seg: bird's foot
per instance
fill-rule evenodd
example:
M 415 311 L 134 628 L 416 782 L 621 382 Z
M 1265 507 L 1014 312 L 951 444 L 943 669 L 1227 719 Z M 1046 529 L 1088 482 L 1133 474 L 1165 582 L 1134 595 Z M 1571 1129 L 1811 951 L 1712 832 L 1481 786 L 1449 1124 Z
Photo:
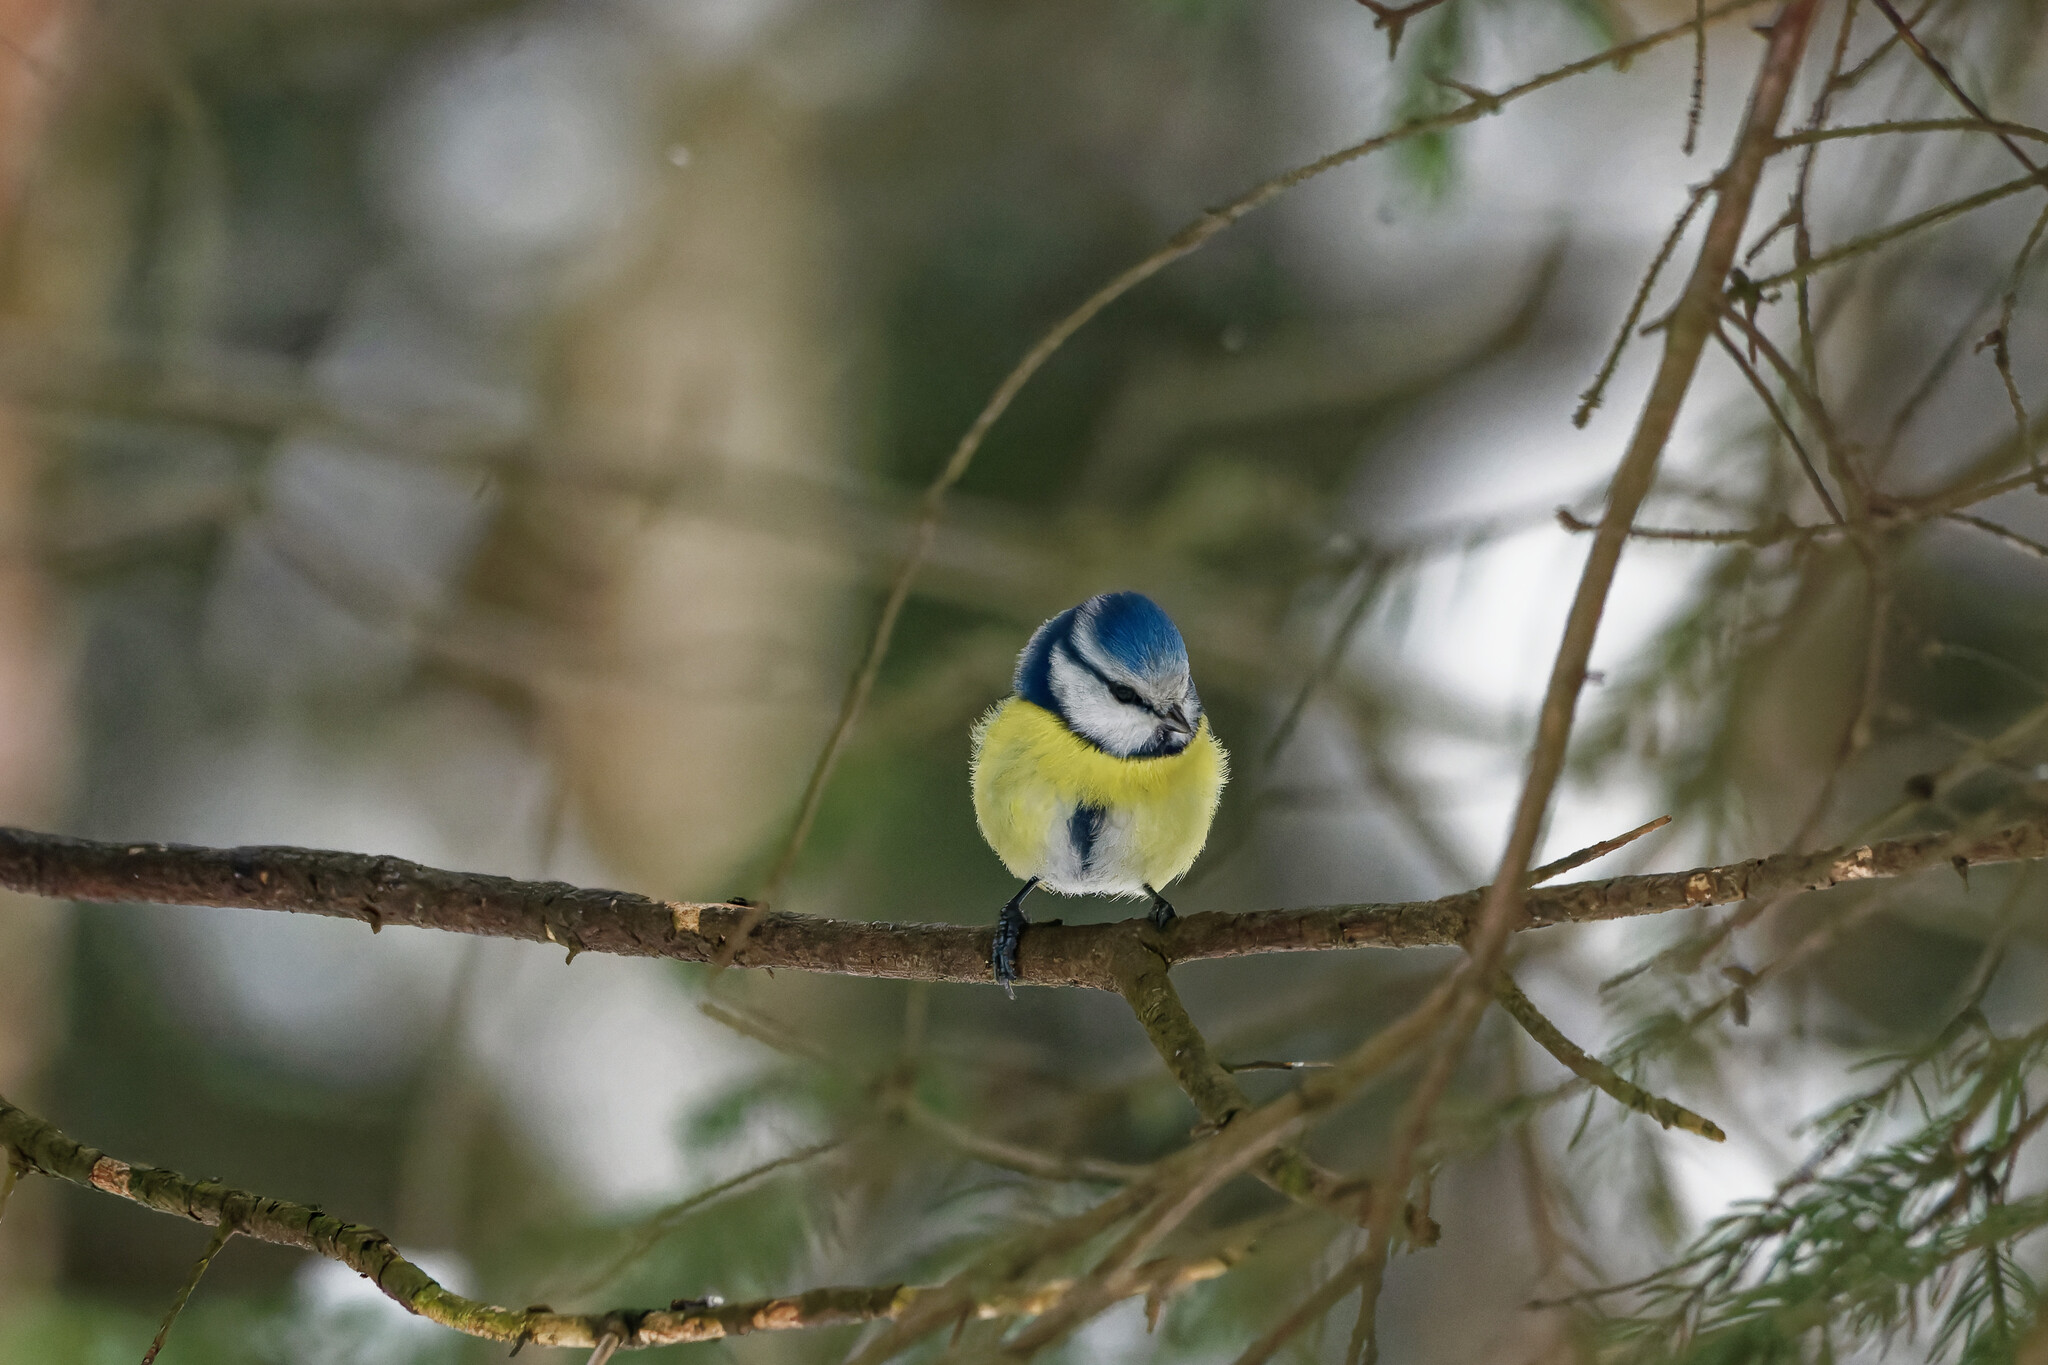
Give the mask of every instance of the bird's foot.
M 1156 890 L 1148 885 L 1143 888 L 1152 896 L 1153 904 L 1149 917 L 1151 922 L 1157 929 L 1164 930 L 1176 917 L 1176 911 L 1172 904 Z
M 1018 978 L 1018 956 L 1022 933 L 1028 923 L 1021 910 L 1013 905 L 1006 905 L 997 922 L 992 955 L 993 970 L 996 981 L 1003 985 L 1008 996 L 1013 1000 L 1015 995 L 1014 986 Z
M 1022 934 L 1028 923 L 1020 905 L 1038 881 L 1033 877 L 1005 905 L 999 915 L 993 940 L 992 964 L 995 980 L 1004 987 L 1008 996 L 1014 1000 L 1014 987 L 1018 977 L 1018 957 Z

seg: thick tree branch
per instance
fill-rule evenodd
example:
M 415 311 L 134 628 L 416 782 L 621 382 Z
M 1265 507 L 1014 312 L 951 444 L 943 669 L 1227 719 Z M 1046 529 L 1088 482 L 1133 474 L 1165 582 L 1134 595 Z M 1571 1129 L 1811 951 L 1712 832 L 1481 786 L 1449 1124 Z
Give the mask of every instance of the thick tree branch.
M 27 894 L 83 901 L 238 907 L 356 919 L 375 928 L 393 924 L 555 944 L 569 950 L 709 963 L 748 910 L 735 904 L 667 902 L 631 893 L 443 870 L 389 857 L 278 846 L 224 849 L 158 844 L 114 844 L 0 827 L 0 887 Z M 1182 915 L 1163 934 L 1142 918 L 1098 925 L 1037 924 L 1024 937 L 1019 972 L 1024 983 L 1119 990 L 1116 957 L 1126 943 L 1145 943 L 1167 963 L 1281 952 L 1450 945 L 1465 940 L 1484 892 L 1470 891 L 1429 901 Z M 1936 867 L 2027 861 L 2048 857 L 2048 816 L 1986 834 L 1925 833 L 1871 844 L 1667 873 L 1637 875 L 1530 889 L 1515 928 L 1624 918 L 1828 888 L 1843 882 L 1905 876 Z M 992 929 L 955 925 L 847 921 L 777 912 L 766 917 L 734 961 L 737 966 L 969 984 L 988 982 Z

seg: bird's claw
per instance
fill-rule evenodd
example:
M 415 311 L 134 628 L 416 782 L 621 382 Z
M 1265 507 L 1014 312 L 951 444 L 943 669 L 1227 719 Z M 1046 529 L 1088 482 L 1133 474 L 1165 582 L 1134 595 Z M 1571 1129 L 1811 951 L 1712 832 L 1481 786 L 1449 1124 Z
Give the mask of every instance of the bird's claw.
M 1145 888 L 1153 897 L 1153 904 L 1149 918 L 1154 927 L 1163 931 L 1177 917 L 1174 906 L 1162 895 L 1148 886 Z
M 1014 987 L 1018 977 L 1018 957 L 1022 933 L 1028 922 L 1020 909 L 1013 904 L 1006 906 L 997 921 L 992 954 L 992 963 L 995 980 L 1004 986 L 1007 995 L 1013 1000 L 1015 995 Z

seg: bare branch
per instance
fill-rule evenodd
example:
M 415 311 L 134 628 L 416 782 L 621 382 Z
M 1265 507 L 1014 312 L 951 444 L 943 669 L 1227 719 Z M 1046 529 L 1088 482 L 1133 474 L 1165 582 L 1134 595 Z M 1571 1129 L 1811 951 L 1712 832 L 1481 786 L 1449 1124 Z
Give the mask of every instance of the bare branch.
M 1173 1076 L 1195 1106 L 1207 1130 L 1220 1129 L 1251 1104 L 1229 1069 L 1217 1061 L 1171 983 L 1165 958 L 1133 940 L 1117 957 L 1118 987 Z M 1303 1203 L 1329 1209 L 1350 1220 L 1360 1221 L 1372 1195 L 1370 1184 L 1328 1172 L 1292 1148 L 1278 1148 L 1262 1159 L 1255 1169 L 1260 1178 L 1275 1189 Z
M 382 1233 L 305 1206 L 242 1191 L 214 1182 L 194 1182 L 173 1171 L 126 1162 L 75 1141 L 43 1121 L 0 1098 L 0 1139 L 28 1170 L 255 1239 L 313 1252 L 351 1267 L 410 1312 L 466 1334 L 498 1341 L 589 1349 L 610 1333 L 628 1348 L 709 1340 L 755 1332 L 843 1324 L 896 1316 L 916 1301 L 920 1290 L 900 1285 L 814 1290 L 795 1296 L 718 1307 L 683 1310 L 623 1310 L 600 1314 L 559 1314 L 543 1308 L 511 1310 L 452 1294 L 399 1252 Z
M 1804 278 L 1876 249 L 1902 237 L 2035 187 L 2048 185 L 2048 172 L 2036 172 L 2010 180 L 1963 198 L 1951 201 L 1842 243 L 1788 269 L 1753 281 L 1756 290 L 1764 291 Z
M 224 1219 L 217 1224 L 215 1231 L 197 1260 L 189 1277 L 175 1297 L 142 1359 L 142 1365 L 153 1365 L 177 1320 L 212 1262 L 236 1230 L 231 1221 Z
M 1503 973 L 1496 983 L 1496 995 L 1503 1007 L 1539 1045 L 1575 1074 L 1630 1109 L 1648 1115 L 1667 1128 L 1677 1127 L 1719 1143 L 1725 1140 L 1725 1134 L 1717 1125 L 1692 1111 L 1653 1094 L 1624 1079 L 1610 1067 L 1579 1048 L 1534 1006 L 1511 978 Z
M 709 962 L 747 911 L 731 904 L 669 902 L 629 893 L 434 869 L 396 858 L 275 846 L 221 849 L 158 844 L 112 844 L 0 827 L 0 887 L 32 895 L 96 902 L 185 904 L 311 914 L 569 946 L 570 951 Z M 1140 942 L 1168 963 L 1269 953 L 1456 944 L 1469 933 L 1483 893 L 1475 890 L 1427 901 L 1182 915 L 1162 934 L 1144 918 L 1094 925 L 1038 924 L 1025 938 L 1019 968 L 1025 983 L 1119 990 L 1114 960 L 1127 942 Z M 1828 888 L 1844 881 L 1907 876 L 1960 859 L 1971 866 L 2048 858 L 2048 816 L 1987 834 L 1927 833 L 1870 844 L 1667 873 L 1643 874 L 1531 889 L 1516 928 L 1623 918 Z M 990 929 L 956 925 L 850 921 L 777 912 L 768 916 L 736 960 L 737 966 L 969 984 L 989 982 Z
M 1945 519 L 1972 526 L 2036 557 L 2048 559 L 2048 546 L 1984 518 L 1959 512 L 1943 513 Z
M 1533 886 L 1617 851 L 1638 839 L 1671 823 L 1672 816 L 1659 817 L 1620 835 L 1585 847 L 1533 870 L 1529 875 L 1529 882 Z
M 1404 5 L 1389 5 L 1377 0 L 1357 0 L 1360 4 L 1375 15 L 1375 27 L 1385 30 L 1388 36 L 1390 62 L 1397 56 L 1399 43 L 1408 20 L 1443 4 L 1446 0 L 1414 0 Z

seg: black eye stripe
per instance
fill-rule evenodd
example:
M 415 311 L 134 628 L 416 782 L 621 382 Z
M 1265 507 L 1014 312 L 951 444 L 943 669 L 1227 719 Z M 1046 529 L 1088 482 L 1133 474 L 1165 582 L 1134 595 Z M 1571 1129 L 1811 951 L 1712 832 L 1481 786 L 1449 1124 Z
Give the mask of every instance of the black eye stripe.
M 1077 667 L 1085 671 L 1108 690 L 1114 699 L 1123 704 L 1135 705 L 1155 716 L 1161 715 L 1159 708 L 1143 700 L 1135 690 L 1120 682 L 1113 681 L 1090 661 L 1079 653 L 1068 641 L 1062 641 L 1059 646 L 1060 652 Z

